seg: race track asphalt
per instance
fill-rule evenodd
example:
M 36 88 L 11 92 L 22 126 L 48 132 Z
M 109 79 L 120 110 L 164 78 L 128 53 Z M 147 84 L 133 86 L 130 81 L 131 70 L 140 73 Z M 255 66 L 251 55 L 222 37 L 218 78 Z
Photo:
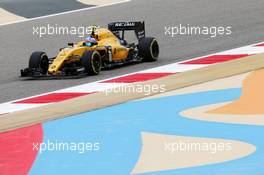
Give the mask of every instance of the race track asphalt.
M 82 8 L 86 8 L 90 6 L 81 3 L 74 0 L 3 0 L 1 1 L 0 2 L 0 7 L 1 7 L 10 12 L 23 17 L 30 18 L 59 13 L 72 10 L 76 10 Z
M 132 0 L 131 2 L 87 10 L 46 18 L 2 26 L 0 26 L 0 92 L 0 102 L 4 102 L 59 89 L 112 77 L 178 61 L 188 59 L 213 53 L 250 44 L 264 41 L 264 1 L 254 0 L 223 0 L 219 1 L 205 0 L 136 0 Z M 81 40 L 77 36 L 61 35 L 40 37 L 33 35 L 33 26 L 45 26 L 48 24 L 64 26 L 85 26 L 94 24 L 103 26 L 112 21 L 131 21 L 135 20 L 146 20 L 147 36 L 156 36 L 159 40 L 161 51 L 159 62 L 151 63 L 137 64 L 103 72 L 98 76 L 89 77 L 80 79 L 70 80 L 20 81 L 19 74 L 20 69 L 27 66 L 28 62 L 28 58 L 32 51 L 39 50 L 45 51 L 51 56 L 55 55 L 61 47 L 65 46 L 67 42 L 76 41 Z M 183 35 L 172 38 L 164 34 L 164 30 L 165 26 L 175 26 L 180 24 L 195 26 L 232 26 L 232 35 L 211 38 L 207 36 L 198 35 L 184 36 Z

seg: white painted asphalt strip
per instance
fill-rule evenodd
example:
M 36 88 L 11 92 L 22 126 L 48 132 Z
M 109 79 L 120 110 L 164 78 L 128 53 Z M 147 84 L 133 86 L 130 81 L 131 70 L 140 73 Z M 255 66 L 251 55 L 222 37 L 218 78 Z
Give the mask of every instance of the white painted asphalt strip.
M 87 83 L 89 84 L 85 84 L 77 86 L 71 87 L 69 88 L 56 91 L 54 92 L 58 93 L 69 92 L 88 93 L 92 93 L 95 92 L 104 91 L 108 89 L 112 89 L 117 87 L 120 86 L 124 86 L 128 84 L 126 83 Z
M 79 1 L 81 3 L 89 5 L 101 5 L 114 3 L 118 3 L 121 1 L 119 0 L 76 0 Z
M 201 68 L 209 65 L 202 64 L 204 65 L 195 64 L 197 65 L 187 65 L 176 63 L 173 64 L 167 65 L 154 68 L 146 70 L 141 71 L 138 73 L 151 73 L 155 72 L 156 73 L 162 73 L 166 72 L 167 73 L 175 73 L 184 72 L 190 70 Z M 185 60 L 188 61 L 190 60 Z
M 219 54 L 217 55 L 222 55 L 220 54 L 227 55 L 234 55 L 238 53 L 241 54 L 256 54 L 263 53 L 264 51 L 264 47 L 257 47 L 245 46 L 247 47 L 243 47 L 235 49 L 225 51 L 217 53 Z
M 15 104 L 7 102 L 8 103 L 2 103 L 0 109 L 0 115 L 7 113 L 18 111 L 29 109 L 42 106 L 46 105 L 49 103 L 43 104 Z

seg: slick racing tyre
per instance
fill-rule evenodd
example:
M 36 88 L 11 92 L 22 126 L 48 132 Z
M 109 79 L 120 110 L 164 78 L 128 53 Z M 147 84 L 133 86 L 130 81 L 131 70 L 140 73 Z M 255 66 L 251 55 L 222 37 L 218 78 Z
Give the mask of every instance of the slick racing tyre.
M 30 57 L 29 62 L 29 68 L 32 69 L 36 69 L 40 70 L 40 73 L 44 75 L 45 74 L 47 73 L 49 66 L 49 60 L 47 54 L 45 52 L 37 51 L 35 52 L 33 52 Z
M 139 50 L 139 55 L 143 60 L 144 61 L 156 61 L 158 59 L 159 53 L 159 47 L 158 43 L 156 39 L 152 37 L 146 37 L 139 40 L 138 48 Z
M 101 62 L 101 57 L 99 53 L 100 52 L 94 51 L 86 51 L 81 58 L 81 61 L 83 66 L 85 70 L 88 75 L 98 75 L 100 73 L 101 69 L 102 61 Z

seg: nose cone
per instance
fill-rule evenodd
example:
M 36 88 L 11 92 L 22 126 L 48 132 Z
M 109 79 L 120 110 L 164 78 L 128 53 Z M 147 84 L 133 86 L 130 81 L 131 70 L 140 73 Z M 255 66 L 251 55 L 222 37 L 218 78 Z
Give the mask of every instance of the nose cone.
M 49 74 L 52 75 L 56 75 L 57 69 L 56 70 L 56 65 L 52 65 L 52 67 L 51 65 L 48 71 Z

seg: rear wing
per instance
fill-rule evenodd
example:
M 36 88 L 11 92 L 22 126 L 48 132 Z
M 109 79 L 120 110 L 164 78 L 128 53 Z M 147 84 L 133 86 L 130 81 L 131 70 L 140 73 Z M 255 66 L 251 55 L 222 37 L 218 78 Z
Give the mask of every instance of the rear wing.
M 117 32 L 122 31 L 122 35 L 121 39 L 124 39 L 124 31 L 135 31 L 135 34 L 138 40 L 145 37 L 145 25 L 144 21 L 140 22 L 117 22 L 109 23 L 108 25 L 108 29 L 114 33 L 115 35 L 116 33 Z

